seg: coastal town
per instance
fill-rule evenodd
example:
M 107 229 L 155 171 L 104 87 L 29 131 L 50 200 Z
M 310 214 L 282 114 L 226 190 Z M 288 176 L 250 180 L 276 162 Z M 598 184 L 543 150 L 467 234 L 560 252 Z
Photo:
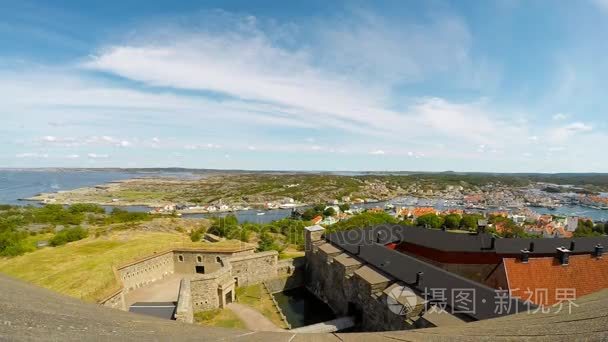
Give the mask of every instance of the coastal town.
M 234 213 L 241 221 L 264 222 L 285 218 L 303 218 L 313 224 L 330 226 L 364 212 L 384 213 L 400 221 L 421 225 L 429 225 L 433 228 L 476 229 L 478 224 L 466 226 L 460 223 L 465 216 L 473 216 L 487 224 L 489 229 L 504 236 L 572 237 L 584 222 L 590 222 L 586 234 L 603 233 L 603 229 L 593 228 L 606 221 L 601 213 L 608 208 L 608 196 L 603 192 L 585 185 L 560 184 L 499 177 L 481 181 L 476 178 L 462 177 L 458 180 L 417 176 L 372 176 L 358 177 L 290 174 L 286 175 L 270 175 L 262 174 L 226 175 L 202 178 L 198 180 L 171 178 L 138 178 L 69 191 L 41 194 L 28 199 L 50 204 L 92 203 L 112 207 L 144 206 L 152 214 L 160 215 L 210 217 Z M 253 181 L 267 183 L 252 190 L 248 185 Z M 436 216 L 436 220 L 426 223 L 425 216 Z M 457 223 L 444 224 L 446 216 Z M 310 215 L 311 208 L 316 208 L 317 215 Z M 601 214 L 587 216 L 588 211 Z M 220 184 L 220 189 L 209 187 Z

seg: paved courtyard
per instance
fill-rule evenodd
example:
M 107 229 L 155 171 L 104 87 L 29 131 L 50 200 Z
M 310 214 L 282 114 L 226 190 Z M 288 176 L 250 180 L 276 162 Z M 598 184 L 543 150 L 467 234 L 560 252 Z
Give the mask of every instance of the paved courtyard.
M 128 309 L 133 303 L 140 302 L 177 302 L 178 297 L 180 282 L 184 275 L 180 274 L 172 274 L 160 280 L 147 285 L 141 288 L 139 288 L 130 292 L 125 295 L 125 301 Z

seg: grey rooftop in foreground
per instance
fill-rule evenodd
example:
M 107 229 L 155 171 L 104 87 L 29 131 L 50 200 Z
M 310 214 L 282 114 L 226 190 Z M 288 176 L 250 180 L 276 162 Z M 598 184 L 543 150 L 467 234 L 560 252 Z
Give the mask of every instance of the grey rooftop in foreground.
M 544 314 L 540 313 L 530 314 L 525 313 L 494 319 L 439 328 L 372 333 L 297 334 L 288 332 L 254 332 L 243 330 L 204 327 L 129 313 L 92 304 L 58 294 L 0 274 L 0 341 L 207 341 L 262 341 L 285 342 L 317 341 L 321 342 L 430 341 L 517 341 L 521 340 L 570 341 L 582 340 L 597 341 L 608 339 L 608 289 L 577 300 L 578 307 L 573 307 L 570 315 L 565 309 L 560 313 Z

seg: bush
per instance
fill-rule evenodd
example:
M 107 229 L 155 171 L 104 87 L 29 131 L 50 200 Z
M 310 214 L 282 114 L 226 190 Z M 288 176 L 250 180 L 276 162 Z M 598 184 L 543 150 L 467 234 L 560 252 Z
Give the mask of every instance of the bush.
M 26 239 L 29 233 L 22 231 L 5 231 L 0 234 L 0 256 L 15 256 L 20 255 L 33 249 L 26 244 Z
M 60 246 L 70 242 L 77 241 L 86 238 L 88 235 L 88 231 L 78 226 L 79 227 L 68 228 L 64 229 L 57 233 L 55 235 L 49 242 L 51 246 Z
M 206 230 L 205 227 L 199 227 L 199 228 L 192 230 L 190 234 L 191 241 L 196 242 L 202 241 L 201 240 L 202 238 L 205 233 Z
M 78 203 L 71 205 L 67 210 L 71 213 L 91 213 L 104 214 L 106 210 L 102 207 L 96 204 L 82 203 Z
M 106 224 L 121 223 L 144 221 L 151 220 L 154 216 L 148 213 L 144 212 L 132 212 L 118 208 L 113 208 L 109 216 L 104 220 Z

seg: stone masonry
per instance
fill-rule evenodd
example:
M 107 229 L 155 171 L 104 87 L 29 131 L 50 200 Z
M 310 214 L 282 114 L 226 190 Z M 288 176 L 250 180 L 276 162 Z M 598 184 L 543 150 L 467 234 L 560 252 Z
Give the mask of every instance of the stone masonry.
M 401 330 L 413 328 L 415 322 L 422 311 L 423 305 L 421 304 L 402 314 L 396 313 L 389 309 L 387 298 L 395 287 L 406 285 L 398 282 L 394 279 L 337 247 L 321 239 L 322 231 L 317 227 L 308 227 L 314 229 L 306 233 L 306 244 L 309 248 L 306 252 L 306 285 L 308 289 L 332 308 L 338 317 L 343 316 L 354 316 L 359 327 L 366 331 L 378 331 Z M 421 298 L 417 298 L 419 303 L 423 302 Z

